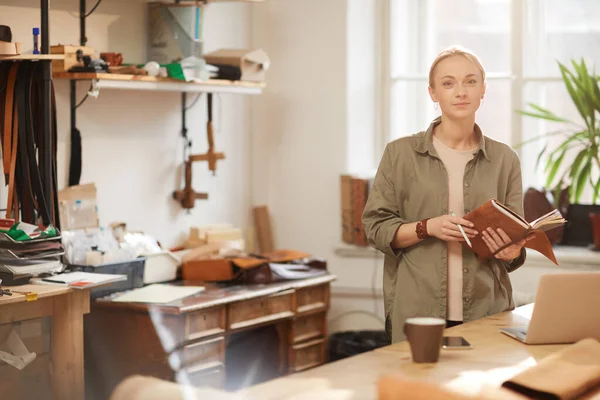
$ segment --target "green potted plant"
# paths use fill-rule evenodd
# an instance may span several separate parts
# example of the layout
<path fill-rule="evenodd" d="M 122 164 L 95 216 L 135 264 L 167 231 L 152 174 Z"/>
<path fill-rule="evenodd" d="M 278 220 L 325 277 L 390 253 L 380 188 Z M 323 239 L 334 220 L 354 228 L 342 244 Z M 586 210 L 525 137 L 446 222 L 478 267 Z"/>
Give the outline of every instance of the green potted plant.
<path fill-rule="evenodd" d="M 600 138 L 600 91 L 599 78 L 594 71 L 589 70 L 583 59 L 579 62 L 572 60 L 572 70 L 558 62 L 562 78 L 570 97 L 583 120 L 584 125 L 580 124 L 558 115 L 552 111 L 535 104 L 529 103 L 529 110 L 517 110 L 522 115 L 542 119 L 562 124 L 566 128 L 559 131 L 547 133 L 525 142 L 520 145 L 551 136 L 562 135 L 562 141 L 554 146 L 546 145 L 538 155 L 536 168 L 540 168 L 541 162 L 545 158 L 544 172 L 546 176 L 545 188 L 553 191 L 556 202 L 562 189 L 568 188 L 569 198 L 571 205 L 578 205 L 585 189 L 591 190 L 592 196 L 592 204 L 597 205 L 600 195 L 600 158 L 599 154 Z M 590 212 L 589 217 L 591 221 L 595 248 L 600 250 L 600 212 Z"/>

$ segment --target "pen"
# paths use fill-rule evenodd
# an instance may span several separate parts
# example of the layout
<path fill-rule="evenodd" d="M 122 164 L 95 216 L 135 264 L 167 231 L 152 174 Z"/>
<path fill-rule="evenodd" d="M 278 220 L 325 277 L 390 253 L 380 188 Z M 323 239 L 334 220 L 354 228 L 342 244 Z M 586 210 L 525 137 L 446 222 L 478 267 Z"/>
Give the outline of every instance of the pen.
<path fill-rule="evenodd" d="M 461 233 L 469 247 L 472 248 L 472 245 L 463 228 L 460 224 L 457 224 L 458 227 Z M 450 211 L 450 213 L 452 216 L 456 216 L 455 215 L 453 211 Z"/>

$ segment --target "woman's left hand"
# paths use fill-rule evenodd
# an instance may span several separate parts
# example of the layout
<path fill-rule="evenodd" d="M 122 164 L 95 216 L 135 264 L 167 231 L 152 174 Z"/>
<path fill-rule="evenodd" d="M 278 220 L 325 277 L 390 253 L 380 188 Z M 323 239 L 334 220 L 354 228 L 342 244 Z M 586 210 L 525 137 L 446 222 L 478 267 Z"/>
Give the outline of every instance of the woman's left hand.
<path fill-rule="evenodd" d="M 494 253 L 500 248 L 512 242 L 509 236 L 500 228 L 495 231 L 491 228 L 488 228 L 482 231 L 482 239 L 492 253 Z M 533 239 L 534 235 L 528 235 L 527 237 L 505 248 L 496 254 L 495 258 L 506 261 L 510 261 L 518 257 L 519 257 L 522 248 L 527 241 Z"/>

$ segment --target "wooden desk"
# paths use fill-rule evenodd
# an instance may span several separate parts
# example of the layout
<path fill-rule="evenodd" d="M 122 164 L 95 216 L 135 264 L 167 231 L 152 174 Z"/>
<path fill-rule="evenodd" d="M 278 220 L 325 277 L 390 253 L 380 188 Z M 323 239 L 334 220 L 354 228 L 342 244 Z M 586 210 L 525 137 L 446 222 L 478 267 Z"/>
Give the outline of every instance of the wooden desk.
<path fill-rule="evenodd" d="M 185 382 L 195 386 L 223 387 L 226 374 L 225 355 L 227 342 L 233 334 L 270 325 L 276 326 L 279 340 L 279 375 L 305 370 L 326 362 L 326 314 L 329 307 L 329 284 L 336 276 L 327 275 L 310 279 L 263 285 L 243 285 L 227 286 L 193 282 L 186 284 L 206 286 L 205 290 L 197 295 L 165 305 L 112 302 L 108 300 L 97 300 L 92 305 L 92 312 L 85 320 L 86 352 L 86 373 L 90 373 L 88 383 L 93 379 L 95 383 L 88 388 L 88 394 L 100 399 L 108 397 L 116 385 L 125 378 L 134 374 L 148 375 L 170 381 Z"/>
<path fill-rule="evenodd" d="M 381 375 L 399 373 L 407 377 L 436 383 L 461 391 L 476 391 L 485 385 L 499 386 L 505 380 L 530 366 L 534 365 L 543 358 L 565 347 L 564 345 L 525 345 L 499 332 L 500 327 L 525 325 L 532 309 L 531 304 L 512 311 L 499 314 L 451 328 L 446 330 L 445 336 L 464 336 L 474 347 L 470 350 L 442 350 L 438 364 L 417 364 L 412 362 L 408 342 L 402 342 L 381 348 L 288 377 L 278 379 L 258 385 L 243 391 L 251 399 L 276 400 L 295 393 L 314 389 L 315 385 L 303 384 L 302 380 L 314 380 L 338 389 L 348 389 L 354 392 L 354 399 L 376 399 L 376 383 Z"/>
<path fill-rule="evenodd" d="M 29 291 L 38 293 L 38 299 L 27 303 L 24 295 L 14 293 L 12 297 L 6 296 L 0 297 L 0 324 L 14 323 L 31 319 L 46 317 L 51 317 L 51 346 L 52 388 L 56 399 L 67 400 L 81 400 L 84 396 L 84 365 L 83 342 L 83 315 L 89 312 L 89 290 L 72 290 L 63 286 L 53 285 L 22 285 L 8 288 L 12 291 Z"/>

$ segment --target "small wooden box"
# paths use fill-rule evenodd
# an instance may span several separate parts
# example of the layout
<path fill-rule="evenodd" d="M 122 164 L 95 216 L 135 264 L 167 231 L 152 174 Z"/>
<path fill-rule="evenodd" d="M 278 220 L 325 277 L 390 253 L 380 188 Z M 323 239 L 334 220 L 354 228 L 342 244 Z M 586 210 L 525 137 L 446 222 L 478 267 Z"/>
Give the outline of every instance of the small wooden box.
<path fill-rule="evenodd" d="M 90 47 L 83 46 L 67 45 L 54 45 L 56 46 L 51 46 L 50 51 L 51 54 L 64 54 L 64 60 L 52 60 L 52 68 L 53 72 L 68 72 L 72 67 L 77 66 L 83 66 L 83 62 L 79 62 L 77 59 L 77 50 L 81 49 L 84 56 L 90 56 L 90 57 L 94 55 L 94 49 Z"/>

